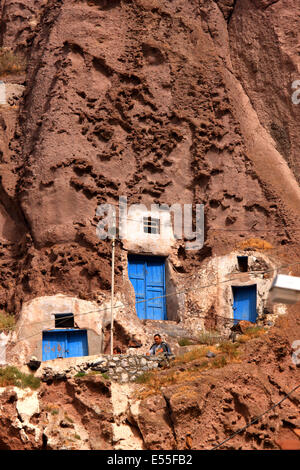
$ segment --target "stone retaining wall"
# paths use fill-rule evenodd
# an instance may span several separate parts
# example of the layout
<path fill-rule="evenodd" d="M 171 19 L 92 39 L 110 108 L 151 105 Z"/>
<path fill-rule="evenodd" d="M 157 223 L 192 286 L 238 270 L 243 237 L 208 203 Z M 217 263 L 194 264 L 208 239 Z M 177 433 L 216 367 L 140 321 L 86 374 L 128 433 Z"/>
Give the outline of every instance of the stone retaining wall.
<path fill-rule="evenodd" d="M 166 357 L 162 355 L 156 356 L 121 355 L 115 356 L 102 355 L 90 361 L 86 358 L 84 362 L 64 367 L 55 366 L 51 367 L 49 363 L 41 368 L 36 375 L 40 377 L 43 381 L 58 380 L 62 380 L 73 377 L 80 373 L 86 373 L 97 372 L 108 375 L 109 379 L 120 383 L 133 382 L 141 375 L 146 372 L 158 369 L 169 365 L 169 361 L 175 356 Z"/>

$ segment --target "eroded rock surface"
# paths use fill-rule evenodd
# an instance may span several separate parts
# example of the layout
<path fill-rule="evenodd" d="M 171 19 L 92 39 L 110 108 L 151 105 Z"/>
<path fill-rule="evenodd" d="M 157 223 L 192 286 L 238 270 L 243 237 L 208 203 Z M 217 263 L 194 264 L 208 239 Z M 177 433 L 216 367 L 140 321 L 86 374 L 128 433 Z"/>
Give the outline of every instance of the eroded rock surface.
<path fill-rule="evenodd" d="M 299 235 L 298 228 L 300 192 L 296 180 L 299 176 L 297 158 L 299 108 L 291 99 L 291 80 L 298 80 L 297 49 L 298 2 L 235 1 L 172 1 L 139 0 L 134 2 L 116 1 L 27 1 L 21 3 L 9 0 L 0 5 L 1 45 L 23 52 L 27 60 L 26 76 L 7 76 L 5 80 L 24 86 L 24 94 L 18 106 L 1 107 L 1 219 L 1 306 L 9 311 L 19 311 L 21 302 L 38 296 L 65 293 L 94 301 L 110 287 L 110 244 L 96 237 L 96 207 L 103 202 L 118 204 L 119 195 L 126 195 L 129 203 L 204 203 L 206 215 L 206 243 L 200 252 L 178 252 L 181 272 L 192 273 L 206 257 L 230 250 L 242 237 L 260 236 L 267 239 L 280 250 L 284 244 L 286 256 L 293 256 Z M 122 291 L 122 273 L 121 252 L 118 244 L 116 275 L 117 286 Z"/>
<path fill-rule="evenodd" d="M 299 337 L 300 327 L 299 316 L 295 313 L 284 318 L 263 337 L 247 342 L 239 361 L 219 368 L 206 370 L 199 375 L 202 361 L 174 365 L 169 369 L 161 370 L 160 375 L 186 371 L 185 380 L 180 382 L 167 380 L 162 388 L 145 396 L 145 385 L 136 383 L 124 384 L 109 381 L 99 374 L 88 374 L 84 376 L 64 375 L 48 382 L 43 382 L 38 390 L 22 389 L 15 387 L 0 388 L 0 449 L 121 449 L 125 450 L 142 449 L 163 450 L 180 449 L 211 449 L 242 428 L 248 427 L 223 445 L 222 449 L 280 449 L 287 445 L 299 446 L 298 434 L 300 429 L 299 412 L 300 393 L 298 388 L 278 406 L 273 406 L 287 395 L 299 382 L 299 367 L 292 360 L 292 343 L 295 337 Z M 261 418 L 249 426 L 250 422 L 263 414 Z"/>
<path fill-rule="evenodd" d="M 111 244 L 96 237 L 96 207 L 103 202 L 117 204 L 120 195 L 126 195 L 129 203 L 203 203 L 205 207 L 205 245 L 199 252 L 186 251 L 180 246 L 175 263 L 183 284 L 192 289 L 197 285 L 192 279 L 204 260 L 230 252 L 242 239 L 254 237 L 270 242 L 279 258 L 294 263 L 299 260 L 299 138 L 300 106 L 298 102 L 300 7 L 298 0 L 200 0 L 137 0 L 130 2 L 123 0 L 8 0 L 0 2 L 0 46 L 24 54 L 27 64 L 25 72 L 0 76 L 15 93 L 7 105 L 0 105 L 0 309 L 19 315 L 22 304 L 37 297 L 65 294 L 92 301 L 102 302 L 111 287 Z M 108 449 L 112 448 L 187 449 L 212 447 L 278 400 L 295 384 L 300 371 L 291 361 L 291 341 L 298 339 L 299 323 L 294 317 L 290 333 L 275 332 L 268 342 L 259 339 L 254 350 L 249 347 L 247 364 L 235 364 L 204 375 L 200 382 L 191 380 L 184 386 L 175 385 L 140 402 L 135 401 L 131 390 L 123 388 L 121 409 L 116 404 L 117 391 L 96 375 L 42 385 L 38 392 L 1 389 L 0 449 Z M 279 448 L 281 440 L 291 440 L 298 425 L 299 390 L 272 414 L 227 444 L 225 448 Z M 121 295 L 125 290 L 121 244 L 116 245 L 116 291 Z M 127 340 L 127 331 L 120 328 L 119 338 Z"/>

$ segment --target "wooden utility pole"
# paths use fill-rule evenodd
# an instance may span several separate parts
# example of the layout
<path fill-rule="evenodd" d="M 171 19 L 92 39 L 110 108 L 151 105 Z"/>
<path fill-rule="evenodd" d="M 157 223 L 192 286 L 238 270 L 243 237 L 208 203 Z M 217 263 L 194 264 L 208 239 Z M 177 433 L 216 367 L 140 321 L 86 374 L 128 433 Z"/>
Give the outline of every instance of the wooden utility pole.
<path fill-rule="evenodd" d="M 111 284 L 111 339 L 110 344 L 111 342 L 111 346 L 110 350 L 112 356 L 113 354 L 113 328 L 114 318 L 113 311 L 114 291 L 114 277 L 115 253 L 115 237 L 113 237 L 112 242 L 112 265 Z"/>

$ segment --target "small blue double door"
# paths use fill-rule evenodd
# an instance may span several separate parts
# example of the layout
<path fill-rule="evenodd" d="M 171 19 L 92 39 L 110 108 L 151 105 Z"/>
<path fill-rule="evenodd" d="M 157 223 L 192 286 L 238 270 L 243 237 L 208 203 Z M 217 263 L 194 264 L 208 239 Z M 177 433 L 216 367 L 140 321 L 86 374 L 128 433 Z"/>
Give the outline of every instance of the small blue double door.
<path fill-rule="evenodd" d="M 43 331 L 42 352 L 42 360 L 45 361 L 58 358 L 79 357 L 88 355 L 87 331 L 85 330 L 70 329 L 66 330 L 62 329 Z"/>
<path fill-rule="evenodd" d="M 257 294 L 257 290 L 256 285 L 251 285 L 247 286 L 232 286 L 233 294 L 233 316 L 235 325 L 238 321 L 245 320 L 254 323 L 256 322 L 257 315 L 256 304 Z"/>
<path fill-rule="evenodd" d="M 136 310 L 138 318 L 142 319 L 161 320 L 167 320 L 165 285 L 165 258 L 152 256 L 128 255 L 128 272 L 129 278 L 134 288 L 136 299 Z"/>

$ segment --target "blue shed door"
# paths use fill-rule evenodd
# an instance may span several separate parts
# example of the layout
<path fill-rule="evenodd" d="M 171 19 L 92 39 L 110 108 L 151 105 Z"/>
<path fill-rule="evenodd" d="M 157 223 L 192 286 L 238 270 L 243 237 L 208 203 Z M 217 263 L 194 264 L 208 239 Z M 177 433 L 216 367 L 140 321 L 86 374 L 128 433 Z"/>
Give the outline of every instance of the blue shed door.
<path fill-rule="evenodd" d="M 87 332 L 86 330 L 69 330 L 67 333 L 67 357 L 77 357 L 86 356 L 88 355 L 88 351 Z"/>
<path fill-rule="evenodd" d="M 154 257 L 136 256 L 130 255 L 128 258 L 128 270 L 129 278 L 135 290 L 136 302 L 136 309 L 138 317 L 141 319 L 167 320 L 166 311 L 165 284 L 165 259 L 160 257 Z"/>
<path fill-rule="evenodd" d="M 58 358 L 79 357 L 88 355 L 87 330 L 73 330 L 52 330 L 43 332 L 42 359 L 44 361 L 50 360 Z"/>
<path fill-rule="evenodd" d="M 232 286 L 233 292 L 234 301 L 233 305 L 234 321 L 235 325 L 239 321 L 244 320 L 249 321 L 255 323 L 257 318 L 256 303 L 257 294 L 256 289 L 256 285 L 252 285 L 248 286 Z"/>

